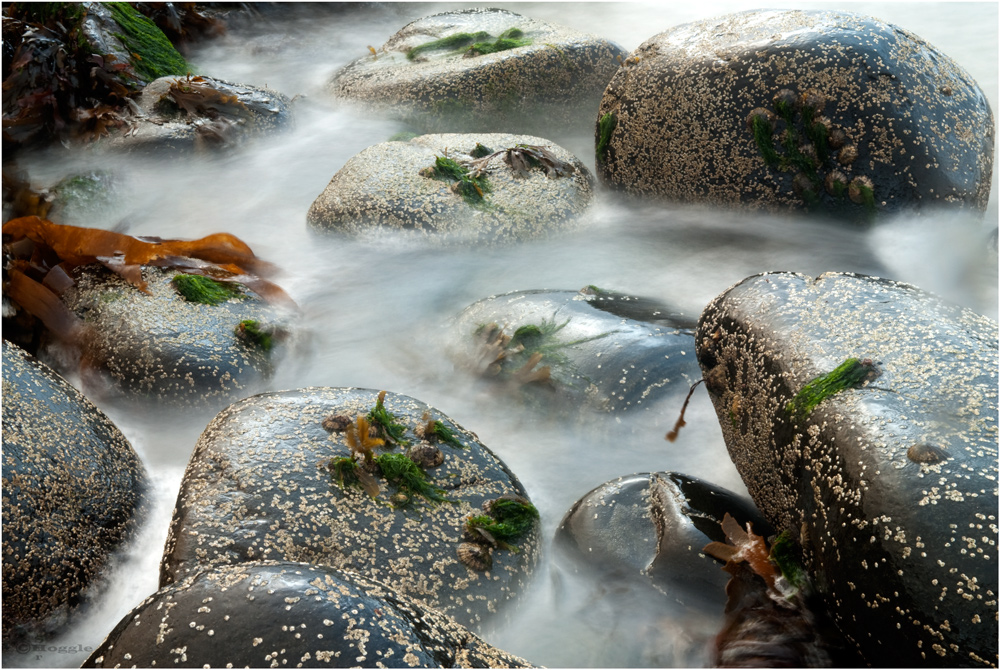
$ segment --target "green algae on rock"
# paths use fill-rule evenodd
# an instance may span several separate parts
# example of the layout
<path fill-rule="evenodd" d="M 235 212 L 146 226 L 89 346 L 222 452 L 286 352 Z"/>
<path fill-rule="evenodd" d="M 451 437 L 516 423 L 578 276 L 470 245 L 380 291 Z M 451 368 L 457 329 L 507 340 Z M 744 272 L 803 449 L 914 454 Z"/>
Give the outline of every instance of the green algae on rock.
<path fill-rule="evenodd" d="M 876 19 L 846 12 L 754 10 L 678 26 L 647 40 L 628 57 L 608 86 L 596 116 L 602 121 L 612 115 L 618 122 L 598 164 L 598 177 L 605 183 L 633 195 L 774 212 L 796 210 L 867 224 L 898 211 L 949 208 L 983 212 L 988 203 L 993 160 L 994 116 L 979 85 L 958 65 L 914 34 Z"/>
<path fill-rule="evenodd" d="M 215 566 L 163 587 L 127 614 L 85 662 L 83 667 L 246 667 L 442 667 L 452 668 L 495 667 L 530 667 L 525 660 L 491 646 L 449 617 L 384 582 L 320 565 L 279 561 L 267 561 Z"/>
<path fill-rule="evenodd" d="M 997 323 L 906 284 L 861 275 L 830 273 L 814 278 L 792 273 L 770 273 L 745 279 L 712 301 L 702 314 L 696 336 L 698 357 L 732 458 L 757 505 L 777 530 L 788 531 L 802 543 L 804 565 L 840 632 L 870 665 L 988 666 L 997 664 L 996 616 L 998 587 L 997 526 Z M 829 394 L 807 412 L 787 411 L 809 405 L 795 400 L 797 392 L 841 365 L 840 381 L 863 380 L 875 369 L 850 355 L 869 355 L 877 362 L 878 378 L 859 388 Z"/>
<path fill-rule="evenodd" d="M 123 32 L 113 33 L 121 42 L 129 56 L 131 65 L 144 81 L 149 82 L 160 77 L 171 75 L 184 75 L 188 73 L 188 64 L 159 28 L 151 21 L 125 2 L 101 2 L 110 12 L 114 20 Z"/>
<path fill-rule="evenodd" d="M 410 397 L 365 389 L 309 388 L 257 395 L 232 404 L 209 424 L 197 444 L 182 481 L 161 565 L 161 585 L 171 584 L 213 565 L 272 559 L 300 561 L 348 570 L 386 583 L 394 591 L 411 596 L 471 627 L 505 611 L 526 588 L 539 557 L 539 523 L 536 518 L 518 542 L 518 552 L 497 552 L 486 574 L 462 562 L 458 548 L 467 542 L 462 532 L 468 516 L 482 513 L 484 504 L 510 495 L 528 501 L 526 491 L 505 464 L 468 432 L 436 410 Z M 436 465 L 416 466 L 414 451 L 421 446 L 432 447 L 425 438 L 428 424 L 439 421 L 467 447 L 442 449 Z M 376 436 L 366 416 L 378 404 L 404 432 L 395 444 Z"/>
<path fill-rule="evenodd" d="M 487 127 L 501 127 L 519 132 L 542 133 L 588 119 L 585 111 L 594 108 L 624 53 L 619 46 L 595 36 L 580 33 L 503 10 L 490 8 L 451 11 L 422 18 L 403 27 L 373 54 L 363 55 L 337 72 L 327 87 L 336 98 L 356 105 L 366 113 L 379 113 L 400 118 L 428 132 L 474 131 Z"/>
<path fill-rule="evenodd" d="M 130 539 L 143 514 L 143 496 L 148 481 L 142 463 L 120 430 L 95 406 L 54 371 L 5 339 L 3 343 L 3 628 L 4 647 L 40 636 L 55 635 L 94 589 L 116 551 Z"/>

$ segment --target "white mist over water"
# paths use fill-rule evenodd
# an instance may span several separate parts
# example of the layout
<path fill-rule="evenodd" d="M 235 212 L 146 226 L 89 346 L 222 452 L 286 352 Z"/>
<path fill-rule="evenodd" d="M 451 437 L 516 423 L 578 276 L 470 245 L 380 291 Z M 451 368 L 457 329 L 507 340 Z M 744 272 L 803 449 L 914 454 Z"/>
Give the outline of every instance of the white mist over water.
<path fill-rule="evenodd" d="M 677 443 L 662 439 L 677 417 L 683 395 L 621 419 L 606 416 L 580 425 L 542 417 L 474 384 L 443 355 L 448 320 L 473 302 L 494 294 L 526 289 L 578 289 L 589 284 L 664 301 L 694 318 L 715 295 L 749 275 L 770 270 L 862 272 L 914 283 L 996 319 L 998 263 L 984 241 L 997 222 L 996 187 L 984 223 L 944 215 L 891 221 L 871 231 L 789 218 L 752 216 L 703 208 L 624 204 L 600 188 L 592 212 L 578 229 L 548 240 L 488 249 L 445 249 L 402 242 L 374 242 L 315 236 L 306 229 L 305 212 L 336 171 L 353 155 L 405 128 L 399 123 L 358 116 L 333 106 L 323 89 L 332 72 L 381 43 L 412 19 L 468 5 L 389 3 L 328 11 L 304 5 L 284 19 L 272 13 L 196 50 L 188 59 L 204 74 L 302 96 L 293 129 L 221 156 L 150 159 L 57 151 L 22 162 L 36 186 L 46 186 L 69 174 L 101 167 L 118 174 L 128 203 L 116 218 L 88 224 L 111 228 L 123 223 L 128 234 L 192 238 L 223 231 L 235 234 L 285 273 L 276 279 L 302 307 L 301 345 L 284 361 L 266 390 L 321 386 L 357 386 L 408 394 L 436 407 L 473 432 L 517 474 L 542 514 L 544 537 L 550 538 L 568 507 L 596 485 L 635 472 L 675 470 L 739 492 L 746 492 L 726 453 L 714 411 L 704 392 L 695 394 Z M 667 600 L 659 611 L 626 611 L 572 583 L 546 560 L 512 621 L 481 632 L 491 642 L 534 663 L 548 666 L 698 664 L 705 661 L 703 644 L 714 628 Z M 135 544 L 122 556 L 95 605 L 77 626 L 39 652 L 4 655 L 5 665 L 79 666 L 85 655 L 58 650 L 73 645 L 96 647 L 123 615 L 157 589 L 159 559 L 182 474 L 198 436 L 219 407 L 181 414 L 107 404 L 96 398 L 140 454 L 152 478 L 151 509 Z M 916 33 L 953 58 L 977 80 L 997 113 L 997 4 L 990 3 L 777 3 L 767 7 L 845 9 L 875 16 Z M 654 34 L 685 22 L 754 7 L 742 2 L 695 3 L 515 3 L 496 6 L 606 37 L 631 50 Z M 593 168 L 593 127 L 559 129 L 545 138 L 566 147 Z M 647 630 L 622 630 L 620 623 L 646 618 L 656 624 Z"/>

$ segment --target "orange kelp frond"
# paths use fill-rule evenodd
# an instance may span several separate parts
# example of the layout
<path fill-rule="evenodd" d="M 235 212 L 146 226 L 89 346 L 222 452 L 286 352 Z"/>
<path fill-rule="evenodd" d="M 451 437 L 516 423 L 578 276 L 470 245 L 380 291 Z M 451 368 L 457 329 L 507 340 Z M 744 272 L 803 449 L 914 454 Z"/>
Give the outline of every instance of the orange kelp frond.
<path fill-rule="evenodd" d="M 291 303 L 291 299 L 278 287 L 258 277 L 271 274 L 276 270 L 273 265 L 257 258 L 247 244 L 229 233 L 217 233 L 195 240 L 176 240 L 151 237 L 134 237 L 107 230 L 56 224 L 37 216 L 27 216 L 10 220 L 3 225 L 2 233 L 13 242 L 27 239 L 50 250 L 59 260 L 74 265 L 101 263 L 144 292 L 149 292 L 140 272 L 141 265 L 149 265 L 180 269 L 186 273 L 216 276 L 224 274 L 254 290 L 266 300 Z"/>
<path fill-rule="evenodd" d="M 775 580 L 780 576 L 777 569 L 770 559 L 770 551 L 765 540 L 752 532 L 752 526 L 749 522 L 745 531 L 732 516 L 726 513 L 721 525 L 729 543 L 712 542 L 703 549 L 705 553 L 728 563 L 732 562 L 737 563 L 745 561 L 756 574 L 763 578 L 770 588 L 776 588 Z"/>

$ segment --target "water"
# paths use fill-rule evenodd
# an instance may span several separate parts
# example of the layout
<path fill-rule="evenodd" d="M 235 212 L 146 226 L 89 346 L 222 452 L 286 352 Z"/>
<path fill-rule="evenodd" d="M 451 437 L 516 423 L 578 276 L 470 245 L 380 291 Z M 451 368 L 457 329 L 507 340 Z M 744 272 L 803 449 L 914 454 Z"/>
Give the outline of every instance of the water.
<path fill-rule="evenodd" d="M 544 537 L 550 537 L 565 511 L 588 490 L 619 475 L 673 469 L 743 493 L 745 488 L 727 458 L 714 413 L 704 393 L 694 396 L 680 440 L 670 445 L 662 437 L 675 421 L 680 399 L 630 417 L 581 426 L 545 420 L 470 385 L 443 354 L 444 322 L 469 304 L 488 295 L 523 289 L 578 289 L 589 284 L 659 299 L 695 316 L 711 298 L 750 274 L 770 270 L 863 272 L 910 282 L 997 318 L 997 264 L 983 241 L 997 222 L 996 185 L 984 223 L 941 217 L 898 219 L 867 233 L 811 222 L 660 205 L 626 206 L 602 191 L 582 228 L 552 240 L 491 249 L 434 249 L 407 244 L 317 238 L 306 231 L 304 213 L 348 157 L 404 128 L 393 122 L 352 116 L 329 105 L 322 88 L 332 72 L 381 43 L 406 22 L 456 5 L 403 3 L 343 8 L 334 13 L 307 5 L 280 22 L 273 15 L 198 49 L 190 58 L 204 74 L 308 96 L 293 130 L 224 156 L 153 161 L 58 151 L 23 162 L 36 185 L 49 185 L 64 175 L 104 165 L 120 175 L 128 205 L 100 225 L 124 224 L 130 234 L 190 238 L 225 230 L 242 238 L 261 256 L 286 270 L 277 280 L 303 308 L 301 343 L 270 383 L 269 390 L 315 386 L 361 386 L 407 394 L 435 406 L 472 431 L 517 473 L 542 514 Z M 712 622 L 692 621 L 682 607 L 663 603 L 663 610 L 645 612 L 637 599 L 599 599 L 546 562 L 513 622 L 481 631 L 490 642 L 540 665 L 561 666 L 701 663 Z M 153 482 L 151 511 L 137 542 L 118 559 L 105 588 L 84 621 L 42 650 L 4 656 L 6 665 L 75 666 L 86 658 L 79 648 L 96 647 L 121 617 L 157 588 L 158 564 L 178 486 L 195 441 L 215 411 L 175 415 L 130 409 L 99 400 L 144 460 Z M 846 9 L 873 15 L 915 32 L 959 62 L 976 79 L 997 111 L 997 5 L 993 3 L 847 3 Z M 743 2 L 683 3 L 523 3 L 499 6 L 612 39 L 628 50 L 673 25 L 750 7 Z M 586 127 L 561 129 L 547 138 L 577 154 L 593 169 L 593 130 Z M 633 616 L 651 621 L 644 629 L 624 630 L 611 624 Z M 843 9 L 846 3 L 779 3 L 767 6 Z M 620 647 L 619 657 L 596 652 Z"/>

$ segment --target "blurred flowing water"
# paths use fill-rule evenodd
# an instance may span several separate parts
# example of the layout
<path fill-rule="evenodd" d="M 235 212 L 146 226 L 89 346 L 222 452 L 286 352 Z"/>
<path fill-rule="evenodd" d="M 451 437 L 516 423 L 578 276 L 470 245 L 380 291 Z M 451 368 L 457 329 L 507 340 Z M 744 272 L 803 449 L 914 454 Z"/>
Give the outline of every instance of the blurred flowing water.
<path fill-rule="evenodd" d="M 543 241 L 486 249 L 445 249 L 391 241 L 372 242 L 318 237 L 307 231 L 304 217 L 309 206 L 349 157 L 407 127 L 338 109 L 323 90 L 335 70 L 379 45 L 411 19 L 468 5 L 411 3 L 327 6 L 309 4 L 262 12 L 259 19 L 197 49 L 189 58 L 199 73 L 301 96 L 293 129 L 220 156 L 178 156 L 153 160 L 60 149 L 22 161 L 35 185 L 49 185 L 66 175 L 101 167 L 118 175 L 125 198 L 119 212 L 89 224 L 118 228 L 135 235 L 193 238 L 220 231 L 232 232 L 285 272 L 277 279 L 303 308 L 301 345 L 283 363 L 267 390 L 320 386 L 358 386 L 407 394 L 437 407 L 477 435 L 517 473 L 542 514 L 544 536 L 549 540 L 563 515 L 578 498 L 605 481 L 635 472 L 675 470 L 745 494 L 745 488 L 729 459 L 707 394 L 696 393 L 677 443 L 662 438 L 676 419 L 683 395 L 633 416 L 567 422 L 541 416 L 473 384 L 443 354 L 448 319 L 477 299 L 520 289 L 578 289 L 588 284 L 661 300 L 694 317 L 713 297 L 751 273 L 787 269 L 814 275 L 827 271 L 855 271 L 909 282 L 997 318 L 997 258 L 986 242 L 997 223 L 996 184 L 984 221 L 945 215 L 889 221 L 871 231 L 784 217 L 760 217 L 703 208 L 626 204 L 600 189 L 591 213 L 577 230 Z M 640 601 L 612 607 L 564 579 L 560 568 L 544 560 L 530 593 L 508 623 L 500 621 L 480 632 L 487 640 L 534 663 L 550 666 L 689 665 L 705 662 L 704 643 L 718 621 L 695 618 L 668 597 L 647 613 Z M 121 555 L 88 615 L 64 636 L 32 652 L 4 655 L 6 665 L 73 666 L 85 658 L 73 645 L 96 647 L 121 617 L 157 588 L 158 563 L 182 474 L 198 436 L 219 407 L 181 413 L 124 407 L 97 399 L 141 455 L 152 478 L 151 510 L 137 541 Z M 875 16 L 918 34 L 957 61 L 977 80 L 997 113 L 997 3 L 770 3 L 767 7 L 848 10 Z M 681 23 L 754 7 L 742 2 L 709 1 L 698 3 L 521 3 L 494 5 L 611 39 L 630 51 L 653 35 Z M 593 126 L 558 128 L 546 138 L 571 150 L 593 169 Z M 648 620 L 646 628 L 623 629 L 623 621 Z"/>

